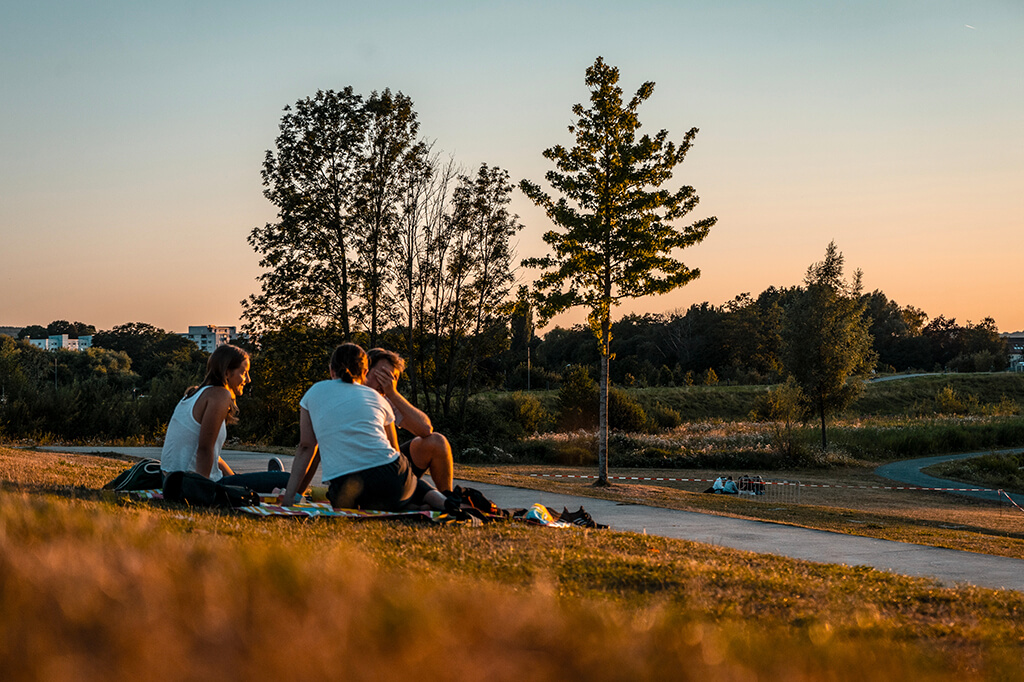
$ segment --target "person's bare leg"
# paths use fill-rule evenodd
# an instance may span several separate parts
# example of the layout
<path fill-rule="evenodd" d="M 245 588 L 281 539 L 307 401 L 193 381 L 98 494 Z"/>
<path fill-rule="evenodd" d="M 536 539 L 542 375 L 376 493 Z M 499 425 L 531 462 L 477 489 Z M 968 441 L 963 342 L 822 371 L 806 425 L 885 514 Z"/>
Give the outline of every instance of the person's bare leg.
<path fill-rule="evenodd" d="M 440 491 L 451 491 L 453 486 L 453 458 L 450 444 L 443 435 L 435 432 L 425 438 L 416 437 L 410 444 L 409 449 L 411 461 L 419 468 L 428 470 L 435 485 Z"/>
<path fill-rule="evenodd" d="M 432 509 L 439 511 L 445 511 L 445 505 L 446 499 L 443 494 L 436 490 L 431 490 L 424 495 L 423 500 L 424 505 Z"/>

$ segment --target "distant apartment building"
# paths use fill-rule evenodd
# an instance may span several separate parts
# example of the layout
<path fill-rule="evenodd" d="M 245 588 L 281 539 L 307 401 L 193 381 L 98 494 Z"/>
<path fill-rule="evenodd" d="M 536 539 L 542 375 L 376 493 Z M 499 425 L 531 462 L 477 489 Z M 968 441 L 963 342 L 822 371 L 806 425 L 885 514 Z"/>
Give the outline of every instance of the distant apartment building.
<path fill-rule="evenodd" d="M 66 334 L 61 335 L 52 335 L 47 338 L 37 339 L 26 339 L 30 344 L 44 350 L 56 350 L 61 349 L 75 351 L 85 350 L 92 347 L 92 336 L 88 335 L 75 338 L 71 338 Z"/>
<path fill-rule="evenodd" d="M 224 326 L 206 325 L 204 326 L 189 326 L 189 331 L 180 335 L 196 343 L 200 350 L 207 352 L 211 352 L 220 346 L 232 342 L 238 338 L 235 326 Z"/>
<path fill-rule="evenodd" d="M 1009 358 L 1009 371 L 1024 372 L 1024 331 L 1020 332 L 1008 333 L 1001 334 L 1007 343 Z"/>

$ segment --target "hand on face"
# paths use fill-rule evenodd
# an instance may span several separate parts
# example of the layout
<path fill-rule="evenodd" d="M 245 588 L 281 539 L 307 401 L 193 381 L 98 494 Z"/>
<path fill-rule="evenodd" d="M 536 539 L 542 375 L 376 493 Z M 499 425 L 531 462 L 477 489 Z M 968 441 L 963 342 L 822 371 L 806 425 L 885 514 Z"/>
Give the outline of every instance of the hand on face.
<path fill-rule="evenodd" d="M 379 360 L 369 372 L 366 384 L 368 386 L 385 396 L 393 394 L 397 391 L 397 387 L 398 373 L 390 362 L 386 360 Z"/>

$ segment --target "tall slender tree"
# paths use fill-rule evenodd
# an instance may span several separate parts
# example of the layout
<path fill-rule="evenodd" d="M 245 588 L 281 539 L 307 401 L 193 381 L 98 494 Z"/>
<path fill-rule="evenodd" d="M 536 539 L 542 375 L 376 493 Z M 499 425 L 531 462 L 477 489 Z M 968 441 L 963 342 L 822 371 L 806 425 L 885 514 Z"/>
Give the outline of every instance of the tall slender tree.
<path fill-rule="evenodd" d="M 508 297 L 515 279 L 514 252 L 511 240 L 522 228 L 517 216 L 508 212 L 512 190 L 508 172 L 500 168 L 482 164 L 474 178 L 462 178 L 469 204 L 464 229 L 468 237 L 466 241 L 473 276 L 469 286 L 470 338 L 466 366 L 465 387 L 460 404 L 460 418 L 464 417 L 466 402 L 470 393 L 477 363 L 481 356 L 496 349 L 486 347 L 496 336 L 485 332 L 490 327 L 506 325 L 507 311 L 498 311 Z"/>
<path fill-rule="evenodd" d="M 354 273 L 363 305 L 359 311 L 369 333 L 369 344 L 375 347 L 381 327 L 395 320 L 394 267 L 392 263 L 399 255 L 400 221 L 409 172 L 421 166 L 427 153 L 427 146 L 416 139 L 419 127 L 412 101 L 408 96 L 385 89 L 382 93 L 373 92 L 364 105 L 365 142 L 358 166 L 357 181 L 354 187 L 352 206 L 355 229 L 352 241 L 355 253 Z"/>
<path fill-rule="evenodd" d="M 397 257 L 393 260 L 397 295 L 400 306 L 396 307 L 403 333 L 411 399 L 415 405 L 422 385 L 421 379 L 426 358 L 424 344 L 427 320 L 426 310 L 433 269 L 431 243 L 432 236 L 438 232 L 448 200 L 449 188 L 457 173 L 453 159 L 442 161 L 440 155 L 428 150 L 425 156 L 406 166 L 403 183 L 402 205 L 397 242 Z"/>
<path fill-rule="evenodd" d="M 675 223 L 695 209 L 699 200 L 694 188 L 686 185 L 673 192 L 662 188 L 691 147 L 698 131 L 692 127 L 678 145 L 669 141 L 667 130 L 637 138 L 639 105 L 653 94 L 654 82 L 645 82 L 628 102 L 624 102 L 618 70 L 599 58 L 587 69 L 585 81 L 590 91 L 590 108 L 577 103 L 572 110 L 578 121 L 568 128 L 576 140 L 571 150 L 557 144 L 543 152 L 557 167 L 546 174 L 546 181 L 562 196 L 556 200 L 534 183 L 524 179 L 519 186 L 561 230 L 548 231 L 543 237 L 553 253 L 541 258 L 528 259 L 522 264 L 544 270 L 535 284 L 539 315 L 544 322 L 556 313 L 578 305 L 589 309 L 589 324 L 598 341 L 601 357 L 598 454 L 599 466 L 598 485 L 608 485 L 608 377 L 611 354 L 611 309 L 623 299 L 666 293 L 699 277 L 699 270 L 690 268 L 675 258 L 677 250 L 702 242 L 717 219 L 711 216 L 677 228 Z"/>

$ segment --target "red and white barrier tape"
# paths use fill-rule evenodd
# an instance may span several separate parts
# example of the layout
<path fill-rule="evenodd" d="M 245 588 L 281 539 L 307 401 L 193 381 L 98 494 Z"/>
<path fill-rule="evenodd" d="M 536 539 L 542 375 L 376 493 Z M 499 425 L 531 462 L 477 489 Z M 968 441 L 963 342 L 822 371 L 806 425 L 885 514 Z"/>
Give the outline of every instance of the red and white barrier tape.
<path fill-rule="evenodd" d="M 753 481 L 757 484 L 785 486 L 794 486 L 812 488 L 835 488 L 858 489 L 942 491 L 963 492 L 996 492 L 1007 495 L 1001 490 L 986 488 L 947 488 L 904 486 L 879 486 L 828 484 L 813 484 L 785 481 Z M 697 478 L 648 477 L 626 476 L 608 476 L 608 480 L 642 481 L 697 482 L 712 482 L 716 479 Z M 530 474 L 531 477 L 591 479 L 597 479 L 599 476 L 589 475 L 551 474 L 536 474 Z"/>
<path fill-rule="evenodd" d="M 1004 496 L 1011 504 L 1019 510 L 1024 511 L 1024 507 L 1021 507 L 1017 502 L 1012 499 L 1012 497 L 1003 490 L 1001 489 L 997 491 L 1000 496 Z"/>

